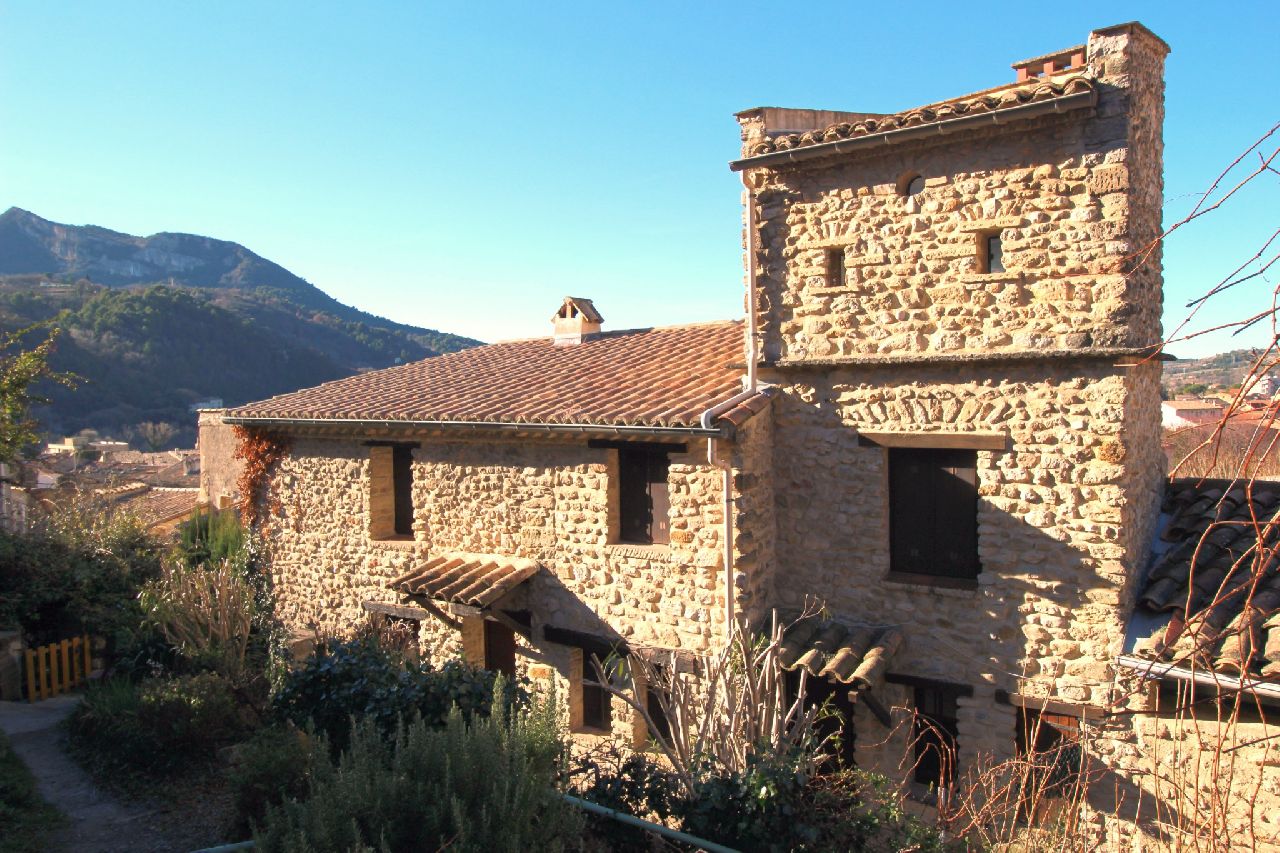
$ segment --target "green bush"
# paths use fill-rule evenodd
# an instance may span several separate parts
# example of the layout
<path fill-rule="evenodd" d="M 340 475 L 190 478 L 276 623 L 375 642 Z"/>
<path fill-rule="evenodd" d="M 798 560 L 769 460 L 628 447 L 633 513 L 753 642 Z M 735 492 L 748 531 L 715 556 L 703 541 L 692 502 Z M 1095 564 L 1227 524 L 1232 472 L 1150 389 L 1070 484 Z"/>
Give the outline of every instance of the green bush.
<path fill-rule="evenodd" d="M 112 648 L 130 645 L 143 623 L 136 596 L 143 583 L 159 575 L 161 548 L 132 517 L 97 514 L 95 509 L 72 506 L 58 512 L 43 529 L 23 534 L 0 533 L 0 624 L 20 627 L 30 643 L 39 645 L 82 633 L 105 637 Z"/>
<path fill-rule="evenodd" d="M 235 838 L 249 834 L 253 825 L 262 823 L 270 806 L 279 806 L 287 799 L 301 799 L 305 794 L 315 755 L 312 738 L 292 726 L 271 726 L 260 730 L 236 750 L 236 759 L 227 774 L 235 805 Z"/>
<path fill-rule="evenodd" d="M 583 829 L 582 815 L 559 796 L 554 786 L 564 749 L 554 706 L 549 702 L 508 719 L 505 697 L 496 693 L 489 718 L 477 714 L 469 725 L 459 709 L 452 711 L 440 729 L 421 719 L 399 727 L 390 741 L 372 718 L 366 718 L 351 733 L 350 747 L 337 762 L 318 761 L 305 800 L 269 809 L 265 825 L 254 835 L 258 850 L 265 853 L 381 850 L 390 852 L 444 849 L 455 851 L 555 851 L 579 848 Z"/>
<path fill-rule="evenodd" d="M 119 677 L 90 688 L 68 722 L 71 742 L 77 754 L 93 767 L 164 776 L 195 766 L 212 764 L 218 749 L 232 743 L 246 731 L 231 685 L 218 674 L 207 672 L 194 675 L 148 680 L 138 684 Z"/>
<path fill-rule="evenodd" d="M 197 509 L 188 521 L 180 526 L 177 550 L 188 567 L 229 562 L 241 569 L 247 568 L 250 552 L 247 534 L 234 510 L 220 510 L 202 511 Z"/>
<path fill-rule="evenodd" d="M 364 637 L 349 641 L 334 641 L 322 644 L 302 665 L 289 673 L 273 699 L 276 716 L 301 727 L 311 724 L 339 750 L 345 748 L 352 719 L 369 719 L 388 737 L 402 717 L 421 716 L 428 727 L 443 727 L 454 705 L 458 708 L 464 720 L 489 714 L 495 683 L 495 673 L 474 669 L 460 661 L 450 661 L 436 671 L 428 663 L 411 661 L 382 647 L 373 637 Z M 520 684 L 504 681 L 502 697 L 506 708 L 528 705 L 528 693 Z"/>

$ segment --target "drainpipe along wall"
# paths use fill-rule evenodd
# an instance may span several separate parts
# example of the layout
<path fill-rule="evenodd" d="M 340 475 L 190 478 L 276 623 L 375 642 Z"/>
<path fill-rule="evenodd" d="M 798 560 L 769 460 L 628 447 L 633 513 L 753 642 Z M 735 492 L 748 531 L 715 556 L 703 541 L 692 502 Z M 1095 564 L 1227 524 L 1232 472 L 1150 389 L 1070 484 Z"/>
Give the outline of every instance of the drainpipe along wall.
<path fill-rule="evenodd" d="M 743 170 L 742 177 L 745 195 L 746 221 L 746 299 L 747 315 L 745 349 L 746 369 L 743 391 L 703 413 L 700 425 L 705 429 L 713 428 L 715 417 L 758 391 L 757 368 L 758 357 L 756 340 L 757 318 L 755 291 L 756 269 L 755 244 L 755 205 L 749 170 Z M 731 639 L 735 617 L 734 527 L 733 506 L 733 478 L 731 462 L 727 459 L 721 461 L 716 458 L 716 437 L 710 436 L 707 440 L 707 463 L 722 470 L 723 556 L 725 627 L 726 646 Z"/>

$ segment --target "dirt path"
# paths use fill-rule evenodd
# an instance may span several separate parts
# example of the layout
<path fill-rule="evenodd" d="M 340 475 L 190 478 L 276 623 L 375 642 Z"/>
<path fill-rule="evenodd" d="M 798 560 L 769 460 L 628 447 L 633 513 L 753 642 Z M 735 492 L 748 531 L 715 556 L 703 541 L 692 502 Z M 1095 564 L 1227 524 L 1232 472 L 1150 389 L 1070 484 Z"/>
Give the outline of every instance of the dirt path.
<path fill-rule="evenodd" d="M 155 819 L 165 817 L 142 805 L 122 802 L 96 786 L 86 773 L 62 751 L 62 734 L 57 724 L 71 713 L 78 701 L 77 696 L 63 696 L 37 703 L 0 702 L 0 726 L 9 737 L 15 751 L 36 778 L 41 796 L 68 816 L 68 824 L 48 840 L 48 850 L 81 853 L 154 853 L 195 849 L 205 844 L 175 837 L 171 827 L 157 824 Z"/>

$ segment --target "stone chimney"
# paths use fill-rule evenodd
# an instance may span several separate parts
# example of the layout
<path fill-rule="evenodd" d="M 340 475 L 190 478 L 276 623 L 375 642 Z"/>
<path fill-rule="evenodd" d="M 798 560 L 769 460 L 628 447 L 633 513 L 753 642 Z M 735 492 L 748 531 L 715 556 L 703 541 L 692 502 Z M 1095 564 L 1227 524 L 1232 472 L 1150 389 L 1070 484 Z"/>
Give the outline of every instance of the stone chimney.
<path fill-rule="evenodd" d="M 553 345 L 558 346 L 570 346 L 579 344 L 599 334 L 603 319 L 590 299 L 566 296 L 561 306 L 552 319 L 554 326 Z"/>

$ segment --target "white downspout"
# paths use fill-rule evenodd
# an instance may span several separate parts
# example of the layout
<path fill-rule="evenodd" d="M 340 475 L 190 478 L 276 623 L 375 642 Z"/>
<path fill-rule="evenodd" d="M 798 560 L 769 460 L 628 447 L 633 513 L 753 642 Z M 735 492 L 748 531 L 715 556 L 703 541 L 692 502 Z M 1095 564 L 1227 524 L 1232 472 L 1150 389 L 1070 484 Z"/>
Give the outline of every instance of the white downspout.
<path fill-rule="evenodd" d="M 755 207 L 748 172 L 744 170 L 742 176 L 746 197 L 746 296 L 747 310 L 744 390 L 703 413 L 699 423 L 705 429 L 713 429 L 716 417 L 758 393 L 757 365 L 758 359 L 756 336 L 757 329 L 755 243 Z M 716 438 L 710 435 L 707 440 L 707 464 L 722 469 L 723 555 L 726 645 L 731 641 L 736 616 L 735 607 L 733 512 L 732 499 L 733 482 L 732 465 L 728 460 L 719 463 L 716 458 Z"/>

